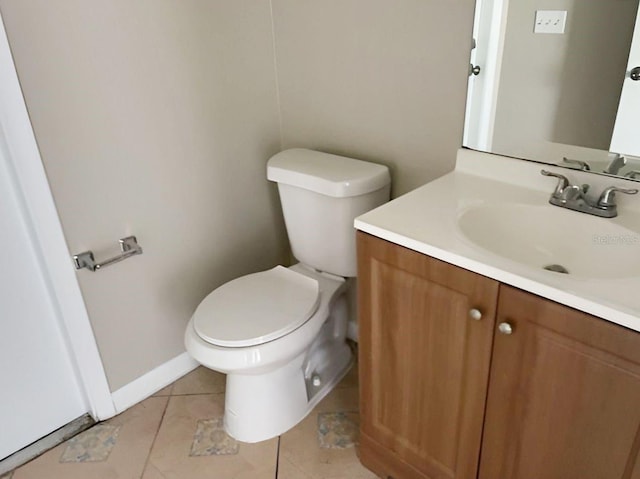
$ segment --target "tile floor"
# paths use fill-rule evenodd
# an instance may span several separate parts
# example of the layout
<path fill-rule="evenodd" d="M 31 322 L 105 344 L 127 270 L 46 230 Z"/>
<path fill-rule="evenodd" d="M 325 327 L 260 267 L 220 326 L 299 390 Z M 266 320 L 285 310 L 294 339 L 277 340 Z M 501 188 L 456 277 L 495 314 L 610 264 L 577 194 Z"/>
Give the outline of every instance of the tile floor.
<path fill-rule="evenodd" d="M 200 367 L 129 410 L 78 435 L 10 473 L 3 475 L 0 479 L 182 479 L 372 479 L 377 477 L 361 465 L 356 454 L 359 418 L 357 373 L 355 366 L 338 386 L 296 427 L 277 438 L 257 444 L 238 443 L 223 432 L 221 420 L 224 408 L 225 376 Z"/>

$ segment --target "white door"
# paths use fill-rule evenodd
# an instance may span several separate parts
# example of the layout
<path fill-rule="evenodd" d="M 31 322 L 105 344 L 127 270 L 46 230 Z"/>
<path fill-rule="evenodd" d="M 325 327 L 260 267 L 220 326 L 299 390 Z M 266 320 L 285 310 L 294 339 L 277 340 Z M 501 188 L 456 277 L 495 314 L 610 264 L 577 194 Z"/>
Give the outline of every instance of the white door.
<path fill-rule="evenodd" d="M 6 143 L 0 132 L 0 378 L 2 385 L 0 396 L 0 460 L 80 416 L 88 411 L 69 356 L 68 348 L 61 330 L 60 318 L 55 308 L 41 263 L 41 253 L 32 241 L 33 228 L 28 217 L 7 156 Z"/>
<path fill-rule="evenodd" d="M 508 6 L 508 0 L 477 0 L 474 22 L 473 41 L 472 49 L 470 58 L 471 66 L 477 68 L 475 75 L 470 73 L 468 88 L 463 142 L 463 146 L 483 151 L 490 151 L 491 149 L 499 82 L 500 70 L 506 23 L 505 19 Z"/>
<path fill-rule="evenodd" d="M 610 151 L 626 155 L 640 156 L 640 122 L 637 115 L 640 110 L 640 7 L 638 12 L 624 81 L 610 148 Z"/>

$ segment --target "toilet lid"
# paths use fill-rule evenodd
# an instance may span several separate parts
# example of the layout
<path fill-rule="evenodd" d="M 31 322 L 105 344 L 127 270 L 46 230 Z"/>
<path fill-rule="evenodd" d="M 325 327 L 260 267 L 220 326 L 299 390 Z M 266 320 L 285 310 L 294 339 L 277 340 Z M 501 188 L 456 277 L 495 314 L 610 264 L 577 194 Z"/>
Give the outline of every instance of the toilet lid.
<path fill-rule="evenodd" d="M 317 310 L 319 303 L 319 285 L 316 280 L 281 266 L 277 266 L 271 270 L 247 275 L 226 283 L 209 294 L 198 307 L 193 318 L 194 329 L 202 339 L 212 344 L 227 347 L 244 347 L 264 343 L 281 337 L 305 323 Z"/>

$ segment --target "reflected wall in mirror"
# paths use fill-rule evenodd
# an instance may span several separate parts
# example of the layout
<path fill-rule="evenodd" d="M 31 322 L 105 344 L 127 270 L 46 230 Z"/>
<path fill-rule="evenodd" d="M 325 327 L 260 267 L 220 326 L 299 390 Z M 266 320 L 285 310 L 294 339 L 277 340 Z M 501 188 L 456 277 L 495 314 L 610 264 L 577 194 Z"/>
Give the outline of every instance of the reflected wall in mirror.
<path fill-rule="evenodd" d="M 470 77 L 463 145 L 472 149 L 602 173 L 640 178 L 640 67 L 640 40 L 640 14 L 637 0 L 477 0 L 474 30 L 474 47 L 471 54 Z M 539 10 L 566 11 L 566 23 L 562 33 L 534 33 L 536 14 Z"/>

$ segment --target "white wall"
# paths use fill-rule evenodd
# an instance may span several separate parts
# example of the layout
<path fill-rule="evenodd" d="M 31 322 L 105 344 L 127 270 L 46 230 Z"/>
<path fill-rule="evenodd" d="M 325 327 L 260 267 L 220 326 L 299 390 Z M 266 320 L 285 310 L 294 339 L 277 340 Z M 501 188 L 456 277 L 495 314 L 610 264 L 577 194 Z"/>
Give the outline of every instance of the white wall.
<path fill-rule="evenodd" d="M 392 167 L 395 196 L 452 170 L 461 140 L 474 0 L 330 0 L 321 2 L 306 0 L 109 0 L 0 0 L 2 11 L 31 118 L 70 250 L 75 253 L 91 248 L 100 258 L 112 253 L 118 237 L 136 233 L 145 253 L 95 274 L 80 270 L 78 276 L 112 391 L 182 353 L 184 325 L 201 299 L 217 285 L 242 274 L 270 267 L 286 255 L 286 240 L 275 189 L 264 180 L 266 159 L 281 148 L 303 146 L 385 163 Z"/>
<path fill-rule="evenodd" d="M 78 0 L 3 0 L 0 4 L 29 112 L 71 253 L 92 249 L 99 258 L 112 255 L 118 238 L 136 233 L 145 253 L 97 273 L 79 271 L 78 277 L 112 391 L 182 353 L 184 327 L 199 301 L 216 286 L 234 277 L 274 265 L 286 255 L 286 243 L 275 190 L 265 179 L 266 160 L 280 148 L 278 111 L 269 2 L 237 1 L 112 0 L 105 2 Z"/>
<path fill-rule="evenodd" d="M 387 164 L 392 168 L 393 196 L 404 193 L 452 170 L 462 137 L 474 6 L 474 0 L 325 0 L 321 1 L 273 0 L 277 66 L 282 115 L 284 147 L 305 146 Z"/>

